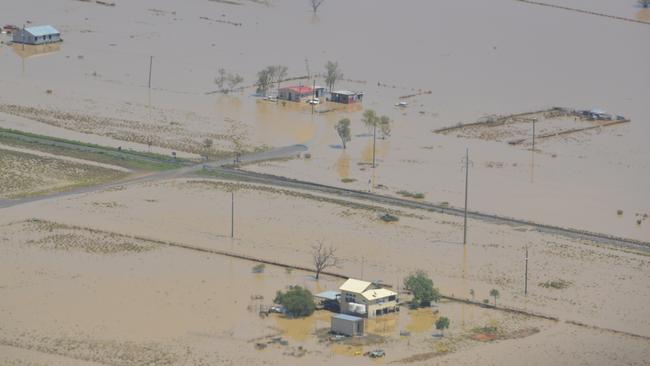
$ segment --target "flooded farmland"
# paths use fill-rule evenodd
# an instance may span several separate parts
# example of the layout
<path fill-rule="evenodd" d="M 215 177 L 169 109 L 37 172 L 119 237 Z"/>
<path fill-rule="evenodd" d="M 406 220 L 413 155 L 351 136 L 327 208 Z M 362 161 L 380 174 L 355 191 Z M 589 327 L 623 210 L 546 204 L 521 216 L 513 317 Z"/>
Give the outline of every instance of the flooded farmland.
<path fill-rule="evenodd" d="M 4 32 L 0 42 L 0 364 L 64 365 L 363 364 L 521 364 L 520 350 L 531 358 L 527 364 L 643 365 L 650 359 L 649 264 L 650 220 L 650 102 L 650 15 L 636 0 L 452 1 L 324 0 L 315 12 L 308 0 L 142 0 L 136 1 L 26 0 L 0 3 L 0 26 L 28 27 L 49 24 L 60 30 L 63 43 L 23 45 Z M 319 309 L 304 318 L 267 312 L 278 292 L 296 285 L 315 293 L 337 289 L 350 276 L 394 289 L 400 300 L 399 312 L 365 319 L 365 336 L 340 338 L 329 333 L 332 311 Z M 275 99 L 282 87 L 327 86 L 325 63 L 337 62 L 342 73 L 332 89 L 363 94 L 362 103 L 336 104 L 329 95 L 312 104 Z M 415 309 L 404 279 L 422 269 L 444 297 L 433 306 Z M 271 65 L 287 66 L 286 81 L 270 83 L 267 99 L 257 92 L 259 72 Z M 334 248 L 338 261 L 316 280 L 313 271 L 317 243 Z M 374 129 L 362 120 L 369 109 L 391 121 L 389 130 Z M 467 176 L 470 218 L 464 246 L 462 210 Z M 231 91 L 218 84 L 220 75 L 243 78 Z M 342 140 L 336 128 L 345 117 L 350 120 L 347 140 Z M 247 163 L 231 171 L 225 166 L 241 155 Z M 451 321 L 447 329 L 435 329 L 442 316 Z M 379 349 L 386 354 L 376 360 L 370 356 Z"/>

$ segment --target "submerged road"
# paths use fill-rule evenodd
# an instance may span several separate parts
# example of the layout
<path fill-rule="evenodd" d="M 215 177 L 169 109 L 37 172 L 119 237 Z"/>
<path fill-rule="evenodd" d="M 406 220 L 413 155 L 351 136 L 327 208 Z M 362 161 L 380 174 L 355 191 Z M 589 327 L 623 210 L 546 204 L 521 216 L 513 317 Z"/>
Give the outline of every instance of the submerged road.
<path fill-rule="evenodd" d="M 60 192 L 49 194 L 18 199 L 8 199 L 4 200 L 0 199 L 0 209 L 40 201 L 87 193 L 102 191 L 108 189 L 130 185 L 152 182 L 182 177 L 199 171 L 205 168 L 214 169 L 225 165 L 229 165 L 234 162 L 230 159 L 225 159 L 220 161 L 197 164 L 176 169 L 144 174 L 138 176 L 134 176 L 121 180 L 93 186 L 82 187 Z M 307 150 L 307 147 L 303 145 L 292 145 L 255 153 L 246 154 L 240 157 L 240 162 L 244 164 L 291 157 Z"/>
<path fill-rule="evenodd" d="M 241 170 L 222 166 L 213 170 L 228 179 L 240 180 L 289 188 L 314 191 L 368 201 L 375 203 L 412 209 L 417 209 L 457 216 L 464 216 L 464 209 L 440 205 L 434 203 L 410 200 L 367 192 L 348 189 L 292 179 L 284 177 Z M 600 243 L 626 247 L 632 249 L 650 252 L 650 242 L 598 233 L 583 230 L 544 224 L 531 221 L 475 211 L 468 211 L 468 218 L 499 224 L 505 224 L 513 226 L 523 227 L 541 232 L 560 235 L 576 239 L 582 239 Z"/>

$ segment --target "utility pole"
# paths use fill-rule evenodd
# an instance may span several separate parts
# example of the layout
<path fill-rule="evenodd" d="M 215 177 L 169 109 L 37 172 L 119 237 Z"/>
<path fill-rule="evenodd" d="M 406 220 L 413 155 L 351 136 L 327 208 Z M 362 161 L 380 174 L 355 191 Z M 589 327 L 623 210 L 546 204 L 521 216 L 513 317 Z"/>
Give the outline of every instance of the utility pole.
<path fill-rule="evenodd" d="M 234 238 L 234 191 L 232 191 L 231 194 L 231 238 Z"/>
<path fill-rule="evenodd" d="M 532 148 L 533 153 L 535 150 L 535 124 L 537 120 L 535 117 L 532 121 L 533 127 Z"/>
<path fill-rule="evenodd" d="M 465 186 L 465 195 L 464 216 L 464 229 L 463 244 L 466 244 L 467 240 L 467 217 L 468 195 L 468 181 L 469 161 L 468 148 L 466 149 L 465 168 L 466 173 Z"/>
<path fill-rule="evenodd" d="M 315 105 L 316 93 L 315 84 L 316 82 L 314 78 L 313 82 L 312 95 L 312 100 L 310 104 L 311 104 L 312 110 L 312 114 L 314 114 Z"/>
<path fill-rule="evenodd" d="M 151 84 L 152 68 L 153 56 L 150 56 L 150 64 L 149 71 L 148 86 L 150 90 L 151 88 Z"/>
<path fill-rule="evenodd" d="M 525 295 L 527 295 L 527 291 L 528 271 L 528 247 L 526 244 L 525 253 Z"/>
<path fill-rule="evenodd" d="M 376 131 L 377 121 L 374 121 L 373 128 L 373 159 L 372 166 L 374 170 L 375 167 L 375 162 L 376 144 Z"/>

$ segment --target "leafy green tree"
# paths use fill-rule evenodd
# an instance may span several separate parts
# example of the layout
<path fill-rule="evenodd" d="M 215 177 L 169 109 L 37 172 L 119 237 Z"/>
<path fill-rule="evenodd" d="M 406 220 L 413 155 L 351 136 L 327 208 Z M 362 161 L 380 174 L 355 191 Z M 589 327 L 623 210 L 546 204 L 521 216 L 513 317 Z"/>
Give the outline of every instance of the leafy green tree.
<path fill-rule="evenodd" d="M 274 303 L 283 305 L 286 309 L 288 315 L 295 317 L 302 317 L 311 315 L 315 309 L 315 305 L 312 293 L 308 290 L 299 286 L 290 286 L 287 292 L 278 291 L 274 300 Z"/>
<path fill-rule="evenodd" d="M 391 120 L 388 116 L 384 115 L 382 115 L 379 119 L 378 123 L 380 128 L 380 131 L 382 135 L 382 139 L 384 139 L 389 136 L 390 136 L 391 131 L 391 127 L 390 125 L 392 121 Z"/>
<path fill-rule="evenodd" d="M 500 295 L 499 291 L 496 289 L 492 289 L 490 292 L 490 297 L 491 295 L 494 299 L 494 305 L 496 308 L 497 304 L 497 299 Z"/>
<path fill-rule="evenodd" d="M 379 122 L 379 118 L 375 111 L 371 109 L 366 109 L 368 110 L 365 110 L 362 116 L 362 121 L 369 131 L 375 128 Z"/>
<path fill-rule="evenodd" d="M 446 317 L 441 317 L 437 319 L 435 325 L 437 330 L 441 331 L 441 333 L 444 337 L 444 329 L 448 329 L 450 324 L 450 322 L 448 318 Z"/>
<path fill-rule="evenodd" d="M 439 301 L 440 297 L 438 289 L 433 286 L 433 281 L 427 276 L 425 272 L 420 270 L 407 276 L 404 281 L 404 287 L 413 294 L 412 305 L 416 307 L 419 306 L 429 306 L 433 302 Z"/>
<path fill-rule="evenodd" d="M 337 62 L 328 61 L 325 66 L 326 70 L 326 74 L 325 81 L 331 93 L 333 88 L 333 87 L 337 81 L 343 79 L 343 74 L 339 67 Z"/>
<path fill-rule="evenodd" d="M 347 118 L 343 118 L 345 119 L 341 119 L 335 127 L 335 129 L 342 142 L 343 148 L 346 149 L 346 143 L 350 141 L 351 141 L 350 120 Z"/>

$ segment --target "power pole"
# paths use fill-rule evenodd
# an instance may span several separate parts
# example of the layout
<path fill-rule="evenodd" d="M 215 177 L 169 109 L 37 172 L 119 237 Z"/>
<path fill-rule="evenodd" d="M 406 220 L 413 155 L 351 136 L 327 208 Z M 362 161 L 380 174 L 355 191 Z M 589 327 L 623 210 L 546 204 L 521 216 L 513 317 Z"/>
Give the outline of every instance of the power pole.
<path fill-rule="evenodd" d="M 375 167 L 375 162 L 376 144 L 376 124 L 377 126 L 376 120 L 373 126 L 373 160 L 372 164 L 373 170 Z"/>
<path fill-rule="evenodd" d="M 464 216 L 464 229 L 463 244 L 466 244 L 467 234 L 467 217 L 468 195 L 468 178 L 469 164 L 469 160 L 468 149 L 466 149 L 465 168 L 466 172 L 465 187 L 465 195 Z"/>
<path fill-rule="evenodd" d="M 152 68 L 153 56 L 150 56 L 150 64 L 149 71 L 148 86 L 150 90 L 151 88 L 151 84 Z"/>
<path fill-rule="evenodd" d="M 533 153 L 535 150 L 535 124 L 537 120 L 535 117 L 532 121 L 533 127 L 532 148 Z"/>
<path fill-rule="evenodd" d="M 312 95 L 312 100 L 310 104 L 311 104 L 312 110 L 312 114 L 314 114 L 315 105 L 316 93 L 315 84 L 316 82 L 314 78 L 313 82 Z"/>
<path fill-rule="evenodd" d="M 235 191 L 231 192 L 231 238 L 234 238 L 234 192 Z"/>
<path fill-rule="evenodd" d="M 527 295 L 527 290 L 528 272 L 528 247 L 526 244 L 525 253 L 525 295 Z"/>

